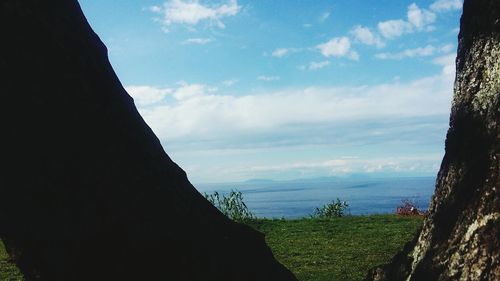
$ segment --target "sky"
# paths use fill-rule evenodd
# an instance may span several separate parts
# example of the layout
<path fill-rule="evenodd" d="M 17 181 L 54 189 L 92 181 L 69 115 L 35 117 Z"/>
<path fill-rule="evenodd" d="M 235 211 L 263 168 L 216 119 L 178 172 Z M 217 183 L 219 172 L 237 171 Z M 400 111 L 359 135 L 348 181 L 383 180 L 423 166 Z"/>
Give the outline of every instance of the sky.
<path fill-rule="evenodd" d="M 458 29 L 462 6 L 462 0 L 376 0 L 253 0 L 79 0 L 90 24 L 107 47 L 110 60 L 118 76 L 145 120 L 157 135 L 169 156 L 185 170 L 193 183 L 234 182 L 255 179 L 289 180 L 298 178 L 372 176 L 436 176 L 444 151 L 444 142 L 448 125 L 453 89 Z"/>

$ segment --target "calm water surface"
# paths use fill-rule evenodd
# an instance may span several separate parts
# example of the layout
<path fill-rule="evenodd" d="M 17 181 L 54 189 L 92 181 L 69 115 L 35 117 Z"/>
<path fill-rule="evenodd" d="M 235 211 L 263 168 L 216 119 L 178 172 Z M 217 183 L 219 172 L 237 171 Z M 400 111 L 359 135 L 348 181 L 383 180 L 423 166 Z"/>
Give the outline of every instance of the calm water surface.
<path fill-rule="evenodd" d="M 391 178 L 357 179 L 327 179 L 284 181 L 254 181 L 241 183 L 201 184 L 195 185 L 199 191 L 209 193 L 215 191 L 226 193 L 232 189 L 236 189 L 242 192 L 246 203 L 253 213 L 259 217 L 276 218 L 290 218 L 307 217 L 318 207 L 338 198 L 349 203 L 348 211 L 353 215 L 374 214 L 394 213 L 397 205 L 405 198 L 413 200 L 422 209 L 426 210 L 434 189 L 435 177 L 419 177 L 417 178 Z"/>

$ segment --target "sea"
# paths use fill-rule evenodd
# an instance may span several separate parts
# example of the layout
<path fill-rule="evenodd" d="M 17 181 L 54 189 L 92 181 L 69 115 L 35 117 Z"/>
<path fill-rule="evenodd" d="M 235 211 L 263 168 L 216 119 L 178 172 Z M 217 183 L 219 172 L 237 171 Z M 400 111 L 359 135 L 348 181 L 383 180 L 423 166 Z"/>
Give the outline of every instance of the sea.
<path fill-rule="evenodd" d="M 283 181 L 257 180 L 235 183 L 199 183 L 194 186 L 202 193 L 210 193 L 216 191 L 222 194 L 226 194 L 233 190 L 241 191 L 245 202 L 248 207 L 257 217 L 266 218 L 294 218 L 309 217 L 315 209 L 338 198 L 342 201 L 346 201 L 349 206 L 346 210 L 346 215 L 391 214 L 395 213 L 397 206 L 401 204 L 402 200 L 410 200 L 421 210 L 427 210 L 432 195 L 435 187 L 435 177 L 389 177 L 385 178 L 323 178 Z"/>

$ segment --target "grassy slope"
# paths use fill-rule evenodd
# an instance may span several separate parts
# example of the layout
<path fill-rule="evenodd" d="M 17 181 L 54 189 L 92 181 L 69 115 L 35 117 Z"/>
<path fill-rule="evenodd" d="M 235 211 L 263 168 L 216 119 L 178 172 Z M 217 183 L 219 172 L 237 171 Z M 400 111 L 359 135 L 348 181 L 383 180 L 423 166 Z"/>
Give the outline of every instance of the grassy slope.
<path fill-rule="evenodd" d="M 368 269 L 376 265 L 388 262 L 395 253 L 402 248 L 406 241 L 410 241 L 422 222 L 422 218 L 401 218 L 391 215 L 379 215 L 377 216 L 358 216 L 339 218 L 328 220 L 311 219 L 289 220 L 257 220 L 248 224 L 265 233 L 267 242 L 272 249 L 277 259 L 295 273 L 299 280 L 304 281 L 362 280 Z M 0 240 L 0 281 L 23 281 L 22 276 L 14 265 L 8 262 L 8 257 Z"/>
<path fill-rule="evenodd" d="M 364 278 L 368 270 L 376 265 L 387 263 L 400 250 L 406 242 L 411 240 L 421 225 L 423 219 L 416 217 L 397 217 L 393 215 L 379 215 L 375 216 L 356 216 L 339 218 L 328 220 L 311 219 L 291 220 L 258 220 L 249 224 L 266 234 L 266 241 L 272 249 L 277 259 L 286 266 L 302 281 L 309 281 L 360 280 Z"/>
<path fill-rule="evenodd" d="M 0 281 L 22 281 L 23 279 L 22 275 L 17 268 L 17 267 L 8 261 L 8 255 L 5 250 L 4 246 L 1 240 L 0 241 Z"/>

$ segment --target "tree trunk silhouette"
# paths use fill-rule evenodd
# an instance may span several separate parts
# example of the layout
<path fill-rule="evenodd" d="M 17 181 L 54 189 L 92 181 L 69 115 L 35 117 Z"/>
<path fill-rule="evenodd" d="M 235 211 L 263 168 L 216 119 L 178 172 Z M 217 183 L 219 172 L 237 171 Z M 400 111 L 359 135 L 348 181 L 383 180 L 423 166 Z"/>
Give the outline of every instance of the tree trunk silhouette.
<path fill-rule="evenodd" d="M 262 235 L 246 226 L 228 220 L 199 194 L 189 182 L 184 171 L 167 156 L 157 138 L 138 113 L 132 99 L 125 91 L 108 61 L 106 48 L 89 26 L 76 0 L 1 0 L 0 5 L 0 35 L 1 126 L 0 219 L 0 236 L 4 241 L 10 254 L 26 276 L 26 280 L 66 281 L 71 280 L 199 280 L 228 281 L 297 280 L 290 272 L 275 260 Z"/>

